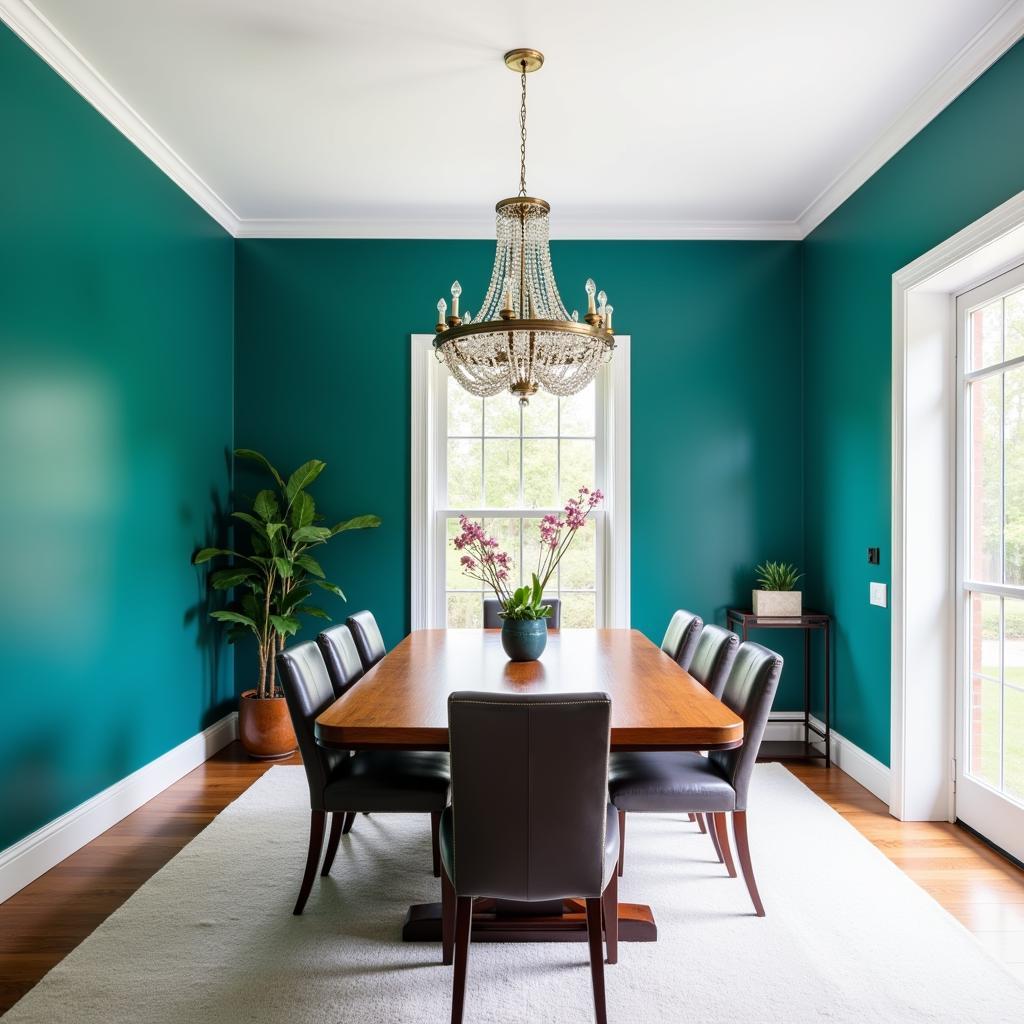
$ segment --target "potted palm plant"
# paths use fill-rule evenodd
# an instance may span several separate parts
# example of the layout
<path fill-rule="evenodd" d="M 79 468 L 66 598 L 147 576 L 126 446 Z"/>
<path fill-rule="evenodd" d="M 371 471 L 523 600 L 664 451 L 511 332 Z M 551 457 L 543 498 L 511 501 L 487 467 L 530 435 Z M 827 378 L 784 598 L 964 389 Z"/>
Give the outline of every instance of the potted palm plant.
<path fill-rule="evenodd" d="M 543 592 L 578 531 L 585 525 L 590 513 L 603 499 L 602 491 L 581 487 L 577 496 L 566 503 L 562 514 L 546 514 L 539 522 L 540 543 L 537 570 L 531 574 L 531 584 L 514 588 L 509 584 L 513 561 L 508 553 L 501 550 L 497 539 L 487 535 L 482 525 L 463 515 L 459 516 L 460 532 L 453 540 L 454 547 L 462 553 L 460 563 L 464 575 L 483 583 L 493 591 L 501 606 L 500 615 L 502 619 L 501 641 L 505 651 L 511 661 L 532 661 L 540 657 L 547 643 L 547 620 L 552 612 L 551 606 L 544 603 Z"/>
<path fill-rule="evenodd" d="M 248 544 L 237 549 L 202 548 L 191 559 L 197 565 L 221 558 L 230 562 L 210 575 L 209 584 L 218 591 L 234 590 L 234 601 L 225 609 L 211 612 L 211 617 L 227 625 L 229 643 L 251 634 L 256 639 L 259 669 L 258 684 L 239 695 L 239 736 L 247 752 L 255 758 L 279 758 L 296 750 L 296 740 L 283 695 L 277 684 L 275 658 L 301 626 L 300 615 L 331 619 L 326 610 L 309 603 L 314 587 L 345 600 L 341 588 L 329 580 L 311 552 L 341 532 L 380 526 L 380 519 L 374 515 L 363 515 L 325 527 L 308 490 L 327 465 L 318 459 L 306 462 L 285 479 L 263 454 L 249 449 L 237 449 L 234 456 L 257 463 L 273 481 L 273 486 L 259 491 L 248 510 L 233 511 L 232 516 L 247 526 Z"/>
<path fill-rule="evenodd" d="M 802 614 L 802 592 L 795 589 L 797 582 L 802 576 L 793 564 L 778 562 L 766 562 L 756 567 L 757 579 L 760 588 L 753 591 L 753 612 L 758 617 L 796 617 Z"/>

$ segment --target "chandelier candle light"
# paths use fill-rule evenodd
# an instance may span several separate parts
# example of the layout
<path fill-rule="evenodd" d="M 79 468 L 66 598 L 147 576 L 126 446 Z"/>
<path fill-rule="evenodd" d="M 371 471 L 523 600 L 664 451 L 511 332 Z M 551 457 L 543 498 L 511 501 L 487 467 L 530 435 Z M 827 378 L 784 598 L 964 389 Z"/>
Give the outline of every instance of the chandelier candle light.
<path fill-rule="evenodd" d="M 567 312 L 554 279 L 549 247 L 549 203 L 526 194 L 526 75 L 541 68 L 544 55 L 533 49 L 515 49 L 504 55 L 506 67 L 521 74 L 520 144 L 521 166 L 519 195 L 496 203 L 497 247 L 488 291 L 475 319 L 468 310 L 460 316 L 459 301 L 463 290 L 457 280 L 451 286 L 451 313 L 446 318 L 447 302 L 443 297 L 437 305 L 435 353 L 465 390 L 478 397 L 491 397 L 506 390 L 519 397 L 522 406 L 540 389 L 560 397 L 574 394 L 586 387 L 613 352 L 612 307 L 590 278 L 586 281 L 587 311 L 581 323 L 577 311 Z"/>

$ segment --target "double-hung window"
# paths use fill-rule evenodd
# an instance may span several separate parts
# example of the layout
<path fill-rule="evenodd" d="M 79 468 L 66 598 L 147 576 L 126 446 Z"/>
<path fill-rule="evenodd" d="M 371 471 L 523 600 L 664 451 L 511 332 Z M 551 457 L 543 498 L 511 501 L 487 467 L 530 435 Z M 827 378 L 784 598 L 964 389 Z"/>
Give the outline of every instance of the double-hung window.
<path fill-rule="evenodd" d="M 479 521 L 513 558 L 513 583 L 528 583 L 540 557 L 539 524 L 544 514 L 560 512 L 581 487 L 602 489 L 606 498 L 577 536 L 544 593 L 562 600 L 562 628 L 591 628 L 607 625 L 628 625 L 628 537 L 629 515 L 628 444 L 628 339 L 619 339 L 613 359 L 580 394 L 559 398 L 540 391 L 523 406 L 508 392 L 491 398 L 476 398 L 460 387 L 433 357 L 430 335 L 413 338 L 413 390 L 412 627 L 473 628 L 483 624 L 483 599 L 494 596 L 462 573 L 452 542 L 461 514 Z"/>

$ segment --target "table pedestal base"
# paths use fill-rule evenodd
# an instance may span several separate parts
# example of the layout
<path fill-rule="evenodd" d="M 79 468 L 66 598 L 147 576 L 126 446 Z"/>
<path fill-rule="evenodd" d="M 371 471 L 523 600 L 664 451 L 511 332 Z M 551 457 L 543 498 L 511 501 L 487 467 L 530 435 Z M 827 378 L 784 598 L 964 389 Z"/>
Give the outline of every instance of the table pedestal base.
<path fill-rule="evenodd" d="M 582 900 L 549 901 L 542 903 L 521 903 L 505 900 L 477 899 L 474 904 L 472 942 L 526 942 L 587 941 L 586 909 Z M 404 922 L 402 932 L 403 941 L 441 941 L 442 926 L 441 903 L 411 905 Z M 619 941 L 657 941 L 657 928 L 651 908 L 647 905 L 619 903 Z"/>

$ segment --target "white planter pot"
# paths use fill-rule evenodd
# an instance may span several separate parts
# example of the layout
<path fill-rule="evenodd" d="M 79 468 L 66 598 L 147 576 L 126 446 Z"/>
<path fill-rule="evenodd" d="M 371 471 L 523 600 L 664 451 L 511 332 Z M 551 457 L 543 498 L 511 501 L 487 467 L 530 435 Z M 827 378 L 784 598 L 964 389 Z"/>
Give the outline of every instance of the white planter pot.
<path fill-rule="evenodd" d="M 759 617 L 799 617 L 802 613 L 802 591 L 777 591 L 755 590 L 752 593 L 753 613 Z"/>

